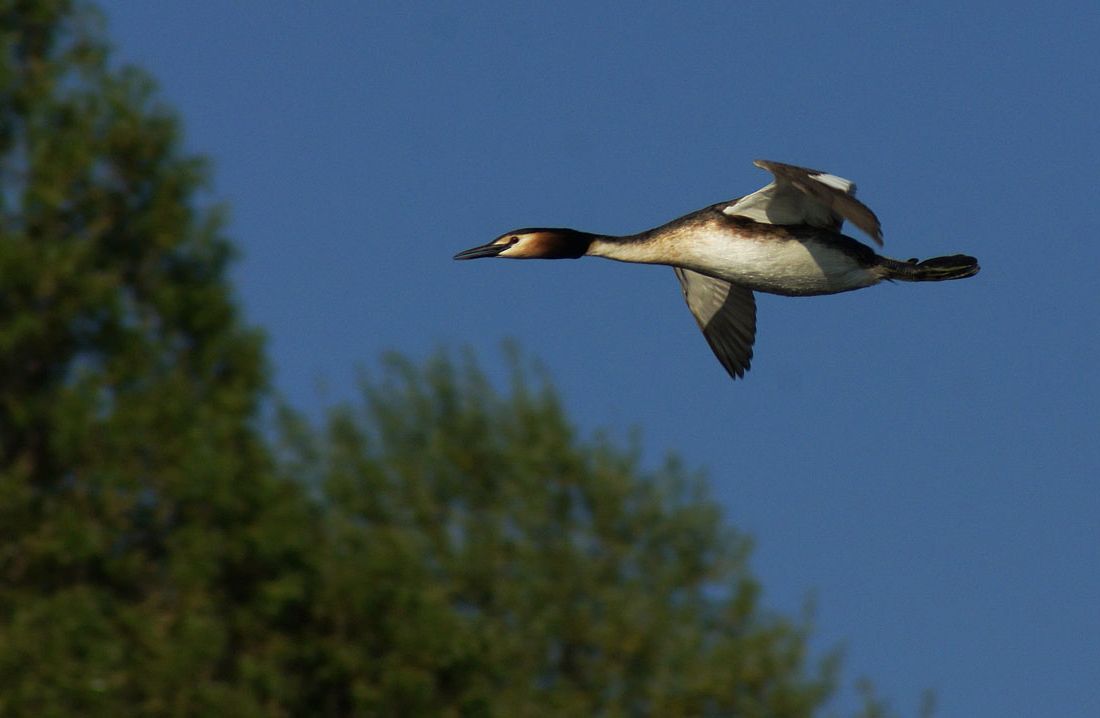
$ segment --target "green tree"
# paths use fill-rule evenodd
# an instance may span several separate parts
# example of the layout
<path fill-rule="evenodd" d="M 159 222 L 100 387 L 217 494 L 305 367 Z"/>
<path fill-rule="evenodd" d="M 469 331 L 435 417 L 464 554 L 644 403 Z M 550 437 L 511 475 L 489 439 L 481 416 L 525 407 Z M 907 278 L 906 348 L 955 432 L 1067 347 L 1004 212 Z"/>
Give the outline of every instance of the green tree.
<path fill-rule="evenodd" d="M 308 546 L 311 522 L 299 519 L 296 532 L 280 531 L 283 520 L 310 512 L 300 490 L 274 478 L 267 451 L 253 425 L 266 380 L 259 335 L 242 326 L 224 275 L 231 251 L 220 230 L 219 212 L 205 202 L 203 163 L 180 152 L 177 122 L 155 99 L 150 80 L 133 69 L 112 70 L 95 12 L 62 0 L 0 1 L 0 715 L 242 714 L 267 712 L 272 627 L 293 613 L 295 542 Z"/>
<path fill-rule="evenodd" d="M 698 480 L 672 461 L 653 473 L 640 468 L 636 451 L 578 437 L 546 383 L 531 382 L 519 361 L 514 363 L 510 392 L 500 394 L 470 360 L 456 363 L 441 354 L 421 368 L 393 356 L 381 381 L 364 381 L 361 406 L 336 408 L 320 433 L 292 414 L 284 416 L 285 471 L 308 480 L 322 495 L 327 512 L 318 589 L 310 605 L 316 633 L 331 649 L 314 653 L 311 706 L 327 715 L 675 716 L 807 716 L 816 714 L 832 692 L 835 661 L 814 662 L 807 657 L 807 625 L 763 612 L 758 603 L 759 587 L 746 568 L 749 541 L 726 526 Z"/>

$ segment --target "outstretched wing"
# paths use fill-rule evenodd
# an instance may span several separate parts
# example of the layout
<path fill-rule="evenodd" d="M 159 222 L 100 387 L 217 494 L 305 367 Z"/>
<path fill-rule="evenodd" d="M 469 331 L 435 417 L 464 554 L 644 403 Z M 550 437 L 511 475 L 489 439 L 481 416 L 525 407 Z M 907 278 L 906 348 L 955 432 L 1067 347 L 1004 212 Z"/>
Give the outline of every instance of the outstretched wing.
<path fill-rule="evenodd" d="M 680 267 L 674 268 L 686 301 L 712 351 L 732 378 L 742 377 L 749 368 L 753 353 L 756 325 L 756 308 L 753 294 L 751 290 Z"/>
<path fill-rule="evenodd" d="M 725 214 L 741 216 L 760 222 L 783 225 L 805 224 L 839 231 L 844 220 L 848 220 L 866 233 L 879 245 L 883 245 L 881 228 L 878 218 L 868 207 L 854 197 L 856 188 L 854 183 L 846 179 L 816 170 L 770 161 L 756 160 L 755 165 L 772 173 L 776 180 L 756 192 L 734 201 L 722 210 Z"/>

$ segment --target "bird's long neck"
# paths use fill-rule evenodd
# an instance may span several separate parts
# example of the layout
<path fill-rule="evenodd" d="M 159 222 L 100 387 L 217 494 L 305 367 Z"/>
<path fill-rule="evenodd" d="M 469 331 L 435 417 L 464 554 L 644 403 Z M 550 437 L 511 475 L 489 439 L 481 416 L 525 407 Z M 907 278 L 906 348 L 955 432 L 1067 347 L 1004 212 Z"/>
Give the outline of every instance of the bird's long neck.
<path fill-rule="evenodd" d="M 592 256 L 597 256 L 624 262 L 656 264 L 668 262 L 668 255 L 662 251 L 661 243 L 657 241 L 651 236 L 652 232 L 645 232 L 640 234 L 619 236 L 609 235 L 593 235 L 586 254 Z"/>

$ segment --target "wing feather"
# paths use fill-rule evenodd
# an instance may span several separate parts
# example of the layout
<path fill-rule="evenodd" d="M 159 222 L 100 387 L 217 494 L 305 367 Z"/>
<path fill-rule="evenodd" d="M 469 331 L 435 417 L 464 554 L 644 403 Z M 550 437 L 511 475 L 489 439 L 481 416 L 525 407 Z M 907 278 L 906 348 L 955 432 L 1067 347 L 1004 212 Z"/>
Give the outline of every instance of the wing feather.
<path fill-rule="evenodd" d="M 776 180 L 760 190 L 735 201 L 722 210 L 726 214 L 742 216 L 761 222 L 784 225 L 805 224 L 839 231 L 846 219 L 866 233 L 879 245 L 883 245 L 880 221 L 872 210 L 854 197 L 856 186 L 851 181 L 817 170 L 765 160 L 756 160 L 755 165 L 772 173 Z"/>
<path fill-rule="evenodd" d="M 679 267 L 673 267 L 686 301 L 712 351 L 732 378 L 742 377 L 750 367 L 756 328 L 756 307 L 752 291 L 725 281 Z"/>

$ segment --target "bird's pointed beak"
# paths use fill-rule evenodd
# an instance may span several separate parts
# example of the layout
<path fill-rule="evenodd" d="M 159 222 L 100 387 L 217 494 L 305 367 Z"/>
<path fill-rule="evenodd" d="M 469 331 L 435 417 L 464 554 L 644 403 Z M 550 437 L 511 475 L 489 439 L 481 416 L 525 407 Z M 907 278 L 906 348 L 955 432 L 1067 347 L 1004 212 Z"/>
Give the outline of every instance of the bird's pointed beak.
<path fill-rule="evenodd" d="M 491 243 L 471 248 L 458 253 L 452 257 L 456 260 L 464 260 L 496 256 L 509 247 L 508 243 L 496 243 Z"/>

